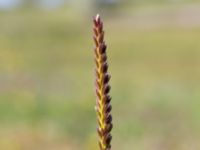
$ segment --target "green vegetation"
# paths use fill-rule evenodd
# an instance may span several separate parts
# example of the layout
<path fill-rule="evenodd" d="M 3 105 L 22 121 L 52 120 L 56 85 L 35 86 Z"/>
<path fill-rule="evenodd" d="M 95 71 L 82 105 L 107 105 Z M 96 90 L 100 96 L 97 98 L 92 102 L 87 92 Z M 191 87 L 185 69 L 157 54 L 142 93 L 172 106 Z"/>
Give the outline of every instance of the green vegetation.
<path fill-rule="evenodd" d="M 6 12 L 0 14 L 0 109 L 0 149 L 4 150 L 65 150 L 93 150 L 97 149 L 96 122 L 95 116 L 94 73 L 92 30 L 91 32 L 92 22 L 91 18 L 71 17 L 70 12 L 61 11 L 52 12 L 39 11 L 35 12 Z M 112 88 L 114 125 L 113 136 L 113 150 L 128 150 L 132 149 L 141 150 L 158 150 L 162 149 L 171 150 L 199 149 L 200 115 L 199 102 L 200 94 L 200 58 L 200 44 L 199 39 L 200 27 L 182 27 L 174 25 L 146 28 L 135 26 L 131 19 L 127 19 L 120 18 L 106 18 L 105 23 L 110 69 L 112 76 L 111 84 Z"/>

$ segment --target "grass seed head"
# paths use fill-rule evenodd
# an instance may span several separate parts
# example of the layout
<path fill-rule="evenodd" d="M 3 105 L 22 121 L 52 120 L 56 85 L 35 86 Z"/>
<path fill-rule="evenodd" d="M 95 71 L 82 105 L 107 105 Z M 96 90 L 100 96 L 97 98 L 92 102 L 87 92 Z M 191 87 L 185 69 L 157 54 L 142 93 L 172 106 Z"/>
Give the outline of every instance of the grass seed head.
<path fill-rule="evenodd" d="M 109 83 L 111 77 L 108 73 L 108 68 L 107 55 L 106 53 L 107 47 L 104 41 L 104 36 L 103 23 L 101 19 L 99 14 L 98 14 L 93 18 L 94 28 L 93 26 L 94 37 L 93 37 L 95 45 L 94 51 L 95 55 L 95 62 L 96 66 L 95 70 L 96 78 L 95 84 L 96 90 L 96 105 L 95 109 L 97 113 L 98 126 L 97 130 L 99 138 L 99 144 L 100 150 L 111 150 L 111 139 L 112 141 L 111 131 L 113 126 L 112 121 L 112 117 L 111 113 L 112 107 L 110 103 L 111 102 L 111 98 L 109 94 L 111 87 Z"/>

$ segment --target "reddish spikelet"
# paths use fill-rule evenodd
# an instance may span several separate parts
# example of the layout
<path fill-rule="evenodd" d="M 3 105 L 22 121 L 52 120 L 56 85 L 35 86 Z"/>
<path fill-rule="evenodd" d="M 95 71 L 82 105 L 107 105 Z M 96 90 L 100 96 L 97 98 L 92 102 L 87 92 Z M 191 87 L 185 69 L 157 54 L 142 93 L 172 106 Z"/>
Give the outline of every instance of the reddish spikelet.
<path fill-rule="evenodd" d="M 94 30 L 94 37 L 93 37 L 95 45 L 94 51 L 95 53 L 95 59 L 96 67 L 95 71 L 96 75 L 96 98 L 97 96 L 96 105 L 97 116 L 98 122 L 98 126 L 97 130 L 99 137 L 99 144 L 100 150 L 111 150 L 111 141 L 112 137 L 110 132 L 111 132 L 113 126 L 112 123 L 111 109 L 112 109 L 110 102 L 111 101 L 111 97 L 109 96 L 109 92 L 111 88 L 109 84 L 110 76 L 108 73 L 108 69 L 107 56 L 106 51 L 107 47 L 104 41 L 104 38 L 103 23 L 99 15 L 95 15 L 97 16 L 93 19 L 94 25 L 93 32 Z"/>

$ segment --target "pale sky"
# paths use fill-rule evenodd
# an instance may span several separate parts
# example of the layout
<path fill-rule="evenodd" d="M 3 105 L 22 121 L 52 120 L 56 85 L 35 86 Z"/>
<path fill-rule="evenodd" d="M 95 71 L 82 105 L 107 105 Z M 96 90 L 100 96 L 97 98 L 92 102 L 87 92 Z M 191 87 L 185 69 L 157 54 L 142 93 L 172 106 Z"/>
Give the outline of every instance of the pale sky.
<path fill-rule="evenodd" d="M 14 7 L 15 6 L 20 3 L 20 0 L 0 0 L 0 8 L 5 8 L 5 9 Z"/>
<path fill-rule="evenodd" d="M 55 8 L 60 6 L 65 2 L 67 1 L 65 0 L 40 0 L 38 1 L 41 6 L 44 7 L 51 8 Z M 18 5 L 23 0 L 0 0 L 0 9 L 7 9 L 12 8 Z"/>

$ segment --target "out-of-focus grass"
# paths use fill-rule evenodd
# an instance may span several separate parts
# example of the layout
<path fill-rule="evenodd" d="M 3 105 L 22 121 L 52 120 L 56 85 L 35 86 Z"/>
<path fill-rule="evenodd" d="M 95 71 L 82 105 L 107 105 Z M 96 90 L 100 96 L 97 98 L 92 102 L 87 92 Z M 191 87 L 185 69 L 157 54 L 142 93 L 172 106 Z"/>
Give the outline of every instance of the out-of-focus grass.
<path fill-rule="evenodd" d="M 94 112 L 95 99 L 93 87 L 94 71 L 92 43 L 90 18 L 81 19 L 70 17 L 69 12 L 38 12 L 9 12 L 0 14 L 0 103 L 0 149 L 13 150 L 41 150 L 67 149 L 71 150 L 82 149 L 97 149 L 95 110 Z M 200 129 L 199 107 L 200 73 L 200 45 L 199 40 L 200 28 L 183 28 L 175 26 L 163 26 L 155 28 L 136 28 L 129 20 L 105 18 L 106 39 L 108 44 L 109 61 L 112 78 L 111 82 L 112 88 L 114 125 L 113 136 L 113 149 L 129 150 L 134 148 L 140 150 L 174 150 L 199 149 L 200 145 L 198 141 Z"/>

